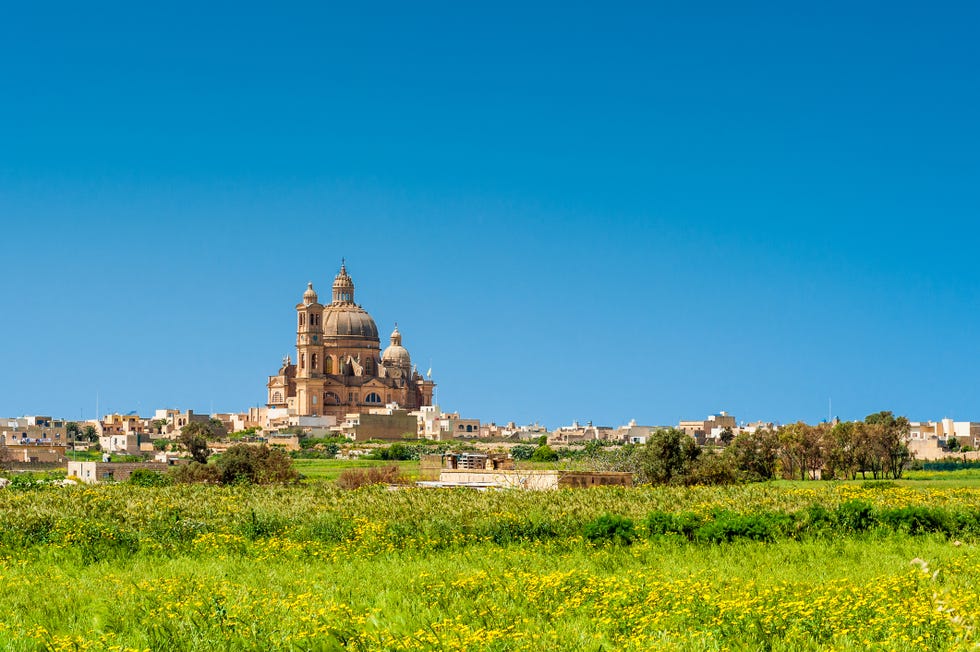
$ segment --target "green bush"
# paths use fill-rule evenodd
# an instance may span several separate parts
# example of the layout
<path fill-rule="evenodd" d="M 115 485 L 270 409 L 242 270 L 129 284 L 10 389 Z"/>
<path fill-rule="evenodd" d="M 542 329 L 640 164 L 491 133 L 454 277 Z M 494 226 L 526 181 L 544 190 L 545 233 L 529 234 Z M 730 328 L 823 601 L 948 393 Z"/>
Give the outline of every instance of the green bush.
<path fill-rule="evenodd" d="M 865 531 L 871 528 L 875 523 L 875 517 L 874 510 L 871 504 L 865 501 L 855 499 L 844 502 L 840 505 L 836 512 L 836 520 L 839 526 L 844 529 L 859 532 Z"/>
<path fill-rule="evenodd" d="M 218 459 L 216 465 L 220 472 L 220 483 L 225 484 L 243 483 L 252 484 L 263 484 L 295 482 L 298 478 L 298 473 L 293 469 L 290 457 L 282 451 L 265 445 L 256 446 L 245 444 L 238 444 L 229 447 Z"/>
<path fill-rule="evenodd" d="M 148 469 L 136 469 L 129 475 L 128 483 L 132 485 L 144 487 L 157 487 L 169 485 L 173 483 L 173 478 L 162 473 Z"/>
<path fill-rule="evenodd" d="M 809 534 L 807 535 L 823 534 L 833 529 L 835 514 L 823 506 L 818 504 L 813 504 L 793 515 L 793 523 L 796 535 Z"/>
<path fill-rule="evenodd" d="M 583 532 L 586 539 L 594 543 L 609 543 L 619 545 L 630 545 L 635 537 L 634 523 L 631 519 L 616 515 L 604 514 L 586 524 Z"/>
<path fill-rule="evenodd" d="M 906 506 L 906 507 L 882 510 L 877 515 L 878 520 L 881 524 L 898 531 L 905 531 L 910 534 L 935 533 L 952 534 L 959 530 L 958 524 L 943 509 L 921 506 Z"/>
<path fill-rule="evenodd" d="M 881 490 L 892 489 L 898 485 L 894 481 L 888 480 L 868 480 L 861 483 L 861 489 Z"/>
<path fill-rule="evenodd" d="M 758 541 L 773 541 L 788 532 L 793 519 L 787 514 L 776 512 L 765 512 L 754 514 L 739 514 L 727 511 L 723 511 L 715 514 L 713 519 L 709 520 L 696 530 L 694 534 L 695 540 L 714 543 L 727 542 L 737 539 L 746 539 Z"/>
<path fill-rule="evenodd" d="M 530 458 L 532 462 L 553 462 L 558 460 L 559 456 L 556 451 L 546 444 L 544 444 L 537 447 Z"/>
<path fill-rule="evenodd" d="M 675 516 L 669 513 L 657 510 L 649 513 L 646 518 L 645 523 L 647 530 L 649 536 L 660 536 L 668 534 L 678 533 L 675 524 Z"/>

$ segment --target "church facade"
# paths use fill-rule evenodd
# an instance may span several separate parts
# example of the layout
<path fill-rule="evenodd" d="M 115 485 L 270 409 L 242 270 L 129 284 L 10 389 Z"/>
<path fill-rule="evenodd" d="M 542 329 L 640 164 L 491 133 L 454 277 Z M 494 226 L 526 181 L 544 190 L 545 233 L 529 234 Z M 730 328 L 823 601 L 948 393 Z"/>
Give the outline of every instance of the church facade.
<path fill-rule="evenodd" d="M 401 335 L 396 325 L 387 348 L 381 350 L 377 327 L 370 315 L 354 301 L 354 284 L 343 263 L 333 283 L 331 303 L 323 306 L 320 302 L 311 282 L 297 305 L 296 360 L 287 355 L 278 373 L 269 377 L 267 407 L 285 408 L 291 416 L 334 416 L 340 421 L 349 413 L 367 413 L 370 409 L 396 402 L 400 408 L 412 410 L 431 403 L 435 383 L 419 374 L 402 342 Z"/>

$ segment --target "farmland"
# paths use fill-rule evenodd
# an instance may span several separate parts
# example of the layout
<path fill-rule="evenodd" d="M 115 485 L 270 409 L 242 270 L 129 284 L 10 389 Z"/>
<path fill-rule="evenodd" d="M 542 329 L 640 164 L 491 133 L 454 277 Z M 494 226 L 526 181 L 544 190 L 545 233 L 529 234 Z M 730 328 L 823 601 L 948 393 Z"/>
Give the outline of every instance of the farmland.
<path fill-rule="evenodd" d="M 966 649 L 975 644 L 979 578 L 980 489 L 930 478 L 902 483 L 820 483 L 723 487 L 603 489 L 543 493 L 365 489 L 346 492 L 319 480 L 292 487 L 134 486 L 62 487 L 0 492 L 0 611 L 0 647 L 13 650 L 136 649 L 469 649 L 473 650 L 612 649 Z"/>

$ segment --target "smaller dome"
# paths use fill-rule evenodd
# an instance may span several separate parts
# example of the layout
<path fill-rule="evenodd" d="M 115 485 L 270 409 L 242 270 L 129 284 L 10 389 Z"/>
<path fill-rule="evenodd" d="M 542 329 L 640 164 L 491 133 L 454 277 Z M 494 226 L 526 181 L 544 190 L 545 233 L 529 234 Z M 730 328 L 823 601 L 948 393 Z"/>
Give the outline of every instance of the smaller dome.
<path fill-rule="evenodd" d="M 303 303 L 309 305 L 316 303 L 318 299 L 318 295 L 313 288 L 312 282 L 309 282 L 306 290 L 303 295 Z"/>
<path fill-rule="evenodd" d="M 389 365 L 407 368 L 411 366 L 410 356 L 408 351 L 401 345 L 402 337 L 396 325 L 394 330 L 391 335 L 391 342 L 390 346 L 386 348 L 382 354 L 382 362 Z"/>
<path fill-rule="evenodd" d="M 401 367 L 409 367 L 411 364 L 409 352 L 403 347 L 399 345 L 391 345 L 385 349 L 382 355 L 382 361 L 388 364 Z"/>

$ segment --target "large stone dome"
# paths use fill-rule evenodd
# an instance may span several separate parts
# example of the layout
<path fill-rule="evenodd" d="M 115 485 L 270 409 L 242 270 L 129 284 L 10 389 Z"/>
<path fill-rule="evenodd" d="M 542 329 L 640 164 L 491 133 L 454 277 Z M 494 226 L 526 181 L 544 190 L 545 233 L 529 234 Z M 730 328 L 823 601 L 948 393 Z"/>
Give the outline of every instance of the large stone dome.
<path fill-rule="evenodd" d="M 379 343 L 378 331 L 375 322 L 366 311 L 354 302 L 354 285 L 351 278 L 347 273 L 344 262 L 333 284 L 333 301 L 325 307 L 323 314 L 323 335 L 325 339 L 340 338 L 361 338 L 370 340 L 375 343 Z"/>
<path fill-rule="evenodd" d="M 332 304 L 325 307 L 323 314 L 323 338 L 331 338 L 336 337 L 343 338 L 352 337 L 369 339 L 375 342 L 379 341 L 377 326 L 369 314 L 362 307 L 352 304 Z"/>

